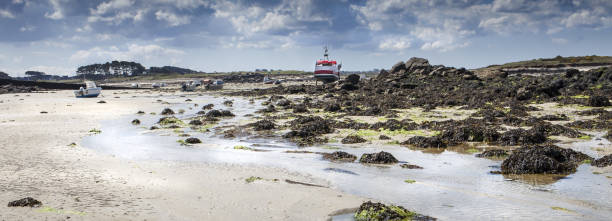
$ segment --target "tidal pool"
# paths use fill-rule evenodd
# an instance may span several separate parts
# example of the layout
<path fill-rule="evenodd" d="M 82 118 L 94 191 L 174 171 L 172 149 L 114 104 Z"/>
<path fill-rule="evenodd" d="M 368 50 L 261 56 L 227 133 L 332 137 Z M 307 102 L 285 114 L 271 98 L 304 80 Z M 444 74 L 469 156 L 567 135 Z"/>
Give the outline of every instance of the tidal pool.
<path fill-rule="evenodd" d="M 162 99 L 170 103 L 165 105 L 175 110 L 183 109 L 186 113 L 174 115 L 182 119 L 194 116 L 204 104 L 213 103 L 216 109 L 227 109 L 232 111 L 237 117 L 223 120 L 209 132 L 200 132 L 185 128 L 184 132 L 202 140 L 203 144 L 188 146 L 179 145 L 176 140 L 185 139 L 171 129 L 147 130 L 162 116 L 156 115 L 130 115 L 119 119 L 102 122 L 101 133 L 84 138 L 80 145 L 104 153 L 134 160 L 168 160 L 275 166 L 310 175 L 327 180 L 332 187 L 353 194 L 403 206 L 408 209 L 443 220 L 608 220 L 612 215 L 612 180 L 603 175 L 593 174 L 589 165 L 583 163 L 575 173 L 564 177 L 539 175 L 509 176 L 490 174 L 491 170 L 499 170 L 501 161 L 475 157 L 473 153 L 462 153 L 449 150 L 441 150 L 433 153 L 392 145 L 377 146 L 365 144 L 358 147 L 339 144 L 330 144 L 301 148 L 280 138 L 247 137 L 227 139 L 218 133 L 223 126 L 244 124 L 251 118 L 243 116 L 262 108 L 259 100 L 251 104 L 247 99 L 232 97 L 233 105 L 229 107 L 223 105 L 224 98 L 206 95 L 194 96 L 184 97 L 150 97 L 154 99 Z M 404 169 L 398 165 L 382 166 L 366 165 L 358 163 L 336 163 L 323 160 L 320 154 L 300 153 L 284 153 L 289 150 L 300 150 L 316 152 L 331 152 L 339 150 L 359 156 L 364 153 L 384 151 L 392 153 L 398 160 L 423 167 L 423 169 Z M 236 144 L 267 151 L 235 150 Z M 141 125 L 135 126 L 130 123 L 133 118 L 141 119 Z M 346 214 L 334 219 L 351 219 Z M 415 180 L 410 184 L 404 180 Z M 187 98 L 194 101 L 183 102 Z M 194 107 L 194 102 L 200 106 Z M 579 144 L 579 150 L 584 144 Z"/>

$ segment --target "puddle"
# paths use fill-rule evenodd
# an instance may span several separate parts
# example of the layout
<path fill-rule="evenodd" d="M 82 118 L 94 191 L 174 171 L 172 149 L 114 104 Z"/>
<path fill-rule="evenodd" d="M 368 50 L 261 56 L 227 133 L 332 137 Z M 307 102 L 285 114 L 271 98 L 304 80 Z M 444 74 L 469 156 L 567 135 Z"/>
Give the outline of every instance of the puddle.
<path fill-rule="evenodd" d="M 170 130 L 151 131 L 147 130 L 162 116 L 133 114 L 116 120 L 102 122 L 102 133 L 84 138 L 81 145 L 101 152 L 133 160 L 161 160 L 194 161 L 274 166 L 312 175 L 329 181 L 332 187 L 353 194 L 403 206 L 408 209 L 444 220 L 522 220 L 526 219 L 551 220 L 605 220 L 612 216 L 612 190 L 610 182 L 605 176 L 592 174 L 589 164 L 580 165 L 576 173 L 561 178 L 549 176 L 528 176 L 512 177 L 488 173 L 499 167 L 501 161 L 474 157 L 472 153 L 462 153 L 443 149 L 427 152 L 389 145 L 362 145 L 358 148 L 334 144 L 329 144 L 305 148 L 300 148 L 279 138 L 247 138 L 225 139 L 217 134 L 219 128 L 212 128 L 210 132 L 200 133 L 186 129 L 184 132 L 200 139 L 204 144 L 183 147 L 176 141 L 184 138 Z M 185 114 L 175 115 L 181 119 L 192 116 L 205 104 L 213 103 L 216 109 L 229 109 L 238 117 L 221 120 L 219 127 L 240 123 L 250 120 L 243 115 L 252 114 L 258 109 L 262 108 L 258 101 L 250 105 L 247 99 L 235 98 L 232 108 L 222 105 L 223 99 L 205 95 L 188 97 L 193 100 L 185 105 L 184 97 L 164 98 L 174 110 L 185 109 Z M 370 166 L 357 163 L 339 163 L 322 160 L 321 155 L 312 153 L 285 153 L 290 151 L 333 152 L 335 148 L 360 156 L 364 153 L 378 152 L 382 150 L 392 153 L 398 160 L 421 166 L 424 169 L 414 170 L 401 168 L 399 164 L 388 166 Z M 233 149 L 237 144 L 268 151 L 264 152 Z M 352 215 L 335 216 L 333 220 L 349 220 Z M 135 126 L 130 123 L 135 117 L 141 120 L 141 126 Z M 569 212 L 551 208 L 566 208 Z M 407 178 L 416 182 L 406 183 Z M 177 100 L 176 105 L 169 100 Z M 193 107 L 194 102 L 201 106 Z"/>

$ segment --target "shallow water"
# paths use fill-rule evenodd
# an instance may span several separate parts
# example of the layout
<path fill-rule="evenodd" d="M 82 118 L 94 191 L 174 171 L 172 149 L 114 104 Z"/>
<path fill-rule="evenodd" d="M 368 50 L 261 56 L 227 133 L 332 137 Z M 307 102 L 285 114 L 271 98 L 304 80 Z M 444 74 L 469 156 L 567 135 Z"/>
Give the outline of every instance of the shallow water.
<path fill-rule="evenodd" d="M 611 180 L 602 175 L 593 174 L 588 164 L 581 165 L 575 173 L 565 177 L 551 176 L 508 176 L 489 174 L 493 170 L 499 170 L 500 161 L 478 158 L 470 154 L 446 150 L 429 153 L 397 146 L 373 146 L 365 144 L 358 148 L 334 144 L 300 148 L 281 139 L 249 138 L 223 139 L 214 128 L 206 133 L 184 130 L 189 134 L 202 140 L 204 144 L 192 146 L 182 146 L 175 141 L 185 138 L 170 130 L 149 131 L 148 128 L 162 116 L 133 114 L 116 120 L 102 122 L 102 133 L 84 138 L 82 145 L 98 151 L 133 160 L 148 160 L 152 159 L 247 164 L 274 166 L 309 174 L 327 180 L 333 187 L 349 193 L 401 205 L 416 212 L 446 220 L 606 220 L 612 216 L 612 195 Z M 184 102 L 185 97 L 163 97 L 175 111 L 183 108 L 186 113 L 175 116 L 182 118 L 193 116 L 204 104 L 213 103 L 216 109 L 230 109 L 237 117 L 221 121 L 219 125 L 243 124 L 248 118 L 244 114 L 252 114 L 261 107 L 257 100 L 254 105 L 243 99 L 234 98 L 233 108 L 222 105 L 223 98 L 207 96 L 188 96 L 193 102 Z M 378 152 L 382 150 L 392 153 L 398 160 L 418 165 L 425 169 L 403 169 L 399 165 L 385 166 L 375 166 L 356 163 L 335 163 L 322 160 L 319 154 L 287 153 L 283 151 L 299 149 L 316 152 L 333 152 L 336 148 L 359 156 L 364 153 Z M 236 145 L 243 145 L 269 151 L 259 152 L 232 149 Z M 130 121 L 136 117 L 142 121 L 141 126 L 130 125 Z M 406 179 L 416 180 L 413 184 L 405 183 Z M 200 107 L 193 107 L 193 103 L 198 103 Z"/>

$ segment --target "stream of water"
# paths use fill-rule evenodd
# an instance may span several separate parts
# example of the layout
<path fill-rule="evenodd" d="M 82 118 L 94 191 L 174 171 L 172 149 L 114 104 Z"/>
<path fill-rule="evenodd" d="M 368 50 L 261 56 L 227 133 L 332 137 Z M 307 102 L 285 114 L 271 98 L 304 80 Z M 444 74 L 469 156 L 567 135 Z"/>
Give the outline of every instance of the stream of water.
<path fill-rule="evenodd" d="M 176 141 L 184 138 L 170 130 L 147 130 L 162 116 L 134 114 L 114 120 L 102 122 L 102 133 L 84 138 L 81 145 L 100 152 L 134 160 L 167 160 L 260 165 L 280 167 L 327 180 L 333 187 L 348 193 L 396 204 L 411 210 L 443 220 L 608 220 L 612 215 L 612 191 L 611 180 L 602 175 L 593 174 L 589 165 L 583 163 L 575 173 L 565 177 L 551 176 L 508 176 L 489 174 L 490 170 L 499 170 L 501 161 L 474 157 L 474 155 L 447 150 L 435 154 L 393 145 L 374 146 L 365 144 L 358 148 L 336 144 L 300 148 L 280 138 L 244 138 L 227 139 L 217 133 L 219 129 L 212 128 L 210 132 L 203 133 L 184 129 L 186 133 L 203 140 L 203 145 L 183 146 Z M 192 105 L 213 103 L 216 109 L 230 109 L 237 117 L 222 120 L 218 126 L 243 124 L 249 117 L 243 116 L 262 108 L 257 100 L 253 105 L 247 99 L 233 98 L 233 107 L 225 107 L 222 103 L 224 98 L 205 95 L 195 96 L 184 97 L 167 97 L 160 98 L 171 102 L 167 105 L 175 110 L 184 109 L 185 113 L 176 116 L 182 119 L 193 116 L 201 109 Z M 373 166 L 356 163 L 336 163 L 323 160 L 320 154 L 288 153 L 284 151 L 297 149 L 318 152 L 329 152 L 340 150 L 359 156 L 364 153 L 384 151 L 392 153 L 398 160 L 418 165 L 425 169 L 403 169 L 399 165 L 383 166 Z M 249 151 L 232 149 L 236 145 L 244 145 L 267 151 Z M 142 121 L 141 126 L 134 126 L 129 122 L 136 117 Z M 194 100 L 190 102 L 182 102 L 187 98 Z M 407 178 L 417 182 L 406 183 Z M 577 143 L 578 149 L 586 145 Z M 339 220 L 351 216 L 338 216 Z"/>

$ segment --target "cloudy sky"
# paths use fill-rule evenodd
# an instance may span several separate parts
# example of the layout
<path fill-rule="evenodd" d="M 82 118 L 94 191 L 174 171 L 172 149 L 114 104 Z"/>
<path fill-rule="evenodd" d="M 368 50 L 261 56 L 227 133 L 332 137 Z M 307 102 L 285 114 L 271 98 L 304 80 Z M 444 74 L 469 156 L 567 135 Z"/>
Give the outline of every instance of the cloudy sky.
<path fill-rule="evenodd" d="M 212 1 L 200 0 L 0 0 L 0 70 L 21 77 L 26 70 L 44 71 L 50 74 L 72 75 L 78 66 L 115 60 L 126 60 L 139 62 L 146 66 L 172 65 L 210 72 L 215 71 L 250 70 L 261 68 L 311 70 L 315 60 L 321 57 L 323 45 L 328 45 L 332 56 L 343 62 L 345 70 L 369 70 L 375 68 L 388 68 L 396 62 L 415 56 L 427 58 L 431 63 L 471 68 L 512 61 L 544 57 L 584 55 L 612 55 L 612 1 L 608 0 L 454 0 L 371 0 L 367 1 L 333 0 Z"/>

